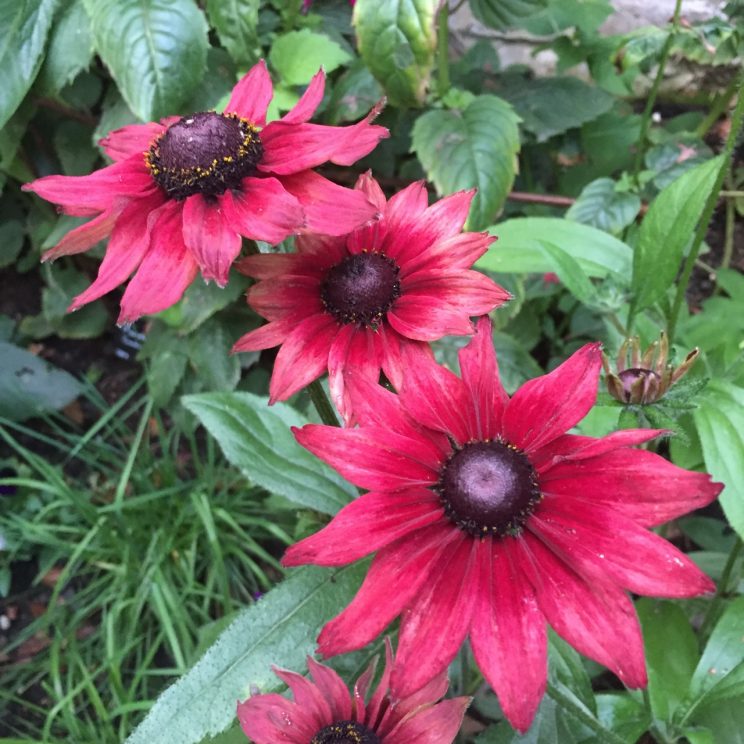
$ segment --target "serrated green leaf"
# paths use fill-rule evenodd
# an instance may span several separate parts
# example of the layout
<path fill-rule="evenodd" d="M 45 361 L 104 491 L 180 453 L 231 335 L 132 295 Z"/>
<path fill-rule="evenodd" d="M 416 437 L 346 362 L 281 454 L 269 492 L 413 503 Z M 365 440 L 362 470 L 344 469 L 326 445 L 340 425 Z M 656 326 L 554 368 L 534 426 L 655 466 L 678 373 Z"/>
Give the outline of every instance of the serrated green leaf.
<path fill-rule="evenodd" d="M 301 426 L 308 422 L 297 411 L 286 404 L 279 403 L 269 408 L 266 398 L 243 392 L 189 395 L 182 398 L 183 405 L 198 417 L 201 422 L 216 439 L 228 460 L 242 471 L 252 482 L 301 506 L 328 514 L 334 514 L 358 494 L 352 486 L 296 442 L 290 430 L 290 426 Z"/>
<path fill-rule="evenodd" d="M 718 498 L 731 526 L 744 540 L 744 459 L 741 454 L 744 450 L 744 389 L 725 380 L 713 379 L 699 399 L 699 405 L 692 414 L 700 441 L 706 468 L 716 481 L 724 482 L 725 487 Z"/>
<path fill-rule="evenodd" d="M 634 309 L 637 313 L 660 299 L 673 283 L 678 272 L 683 253 L 694 232 L 723 162 L 723 156 L 719 156 L 685 173 L 664 190 L 655 198 L 643 220 L 634 254 L 632 288 L 634 292 Z"/>
<path fill-rule="evenodd" d="M 192 669 L 159 697 L 145 719 L 127 740 L 127 744 L 196 744 L 207 736 L 220 734 L 235 721 L 237 700 L 247 698 L 253 685 L 263 691 L 278 690 L 280 683 L 271 670 L 272 665 L 299 671 L 305 666 L 305 656 L 313 653 L 319 628 L 346 605 L 358 588 L 365 570 L 365 564 L 357 564 L 333 571 L 311 566 L 294 571 L 290 577 L 240 614 Z"/>
<path fill-rule="evenodd" d="M 81 384 L 65 371 L 56 368 L 39 357 L 9 343 L 0 340 L 0 357 L 3 361 L 0 367 L 0 416 L 16 420 L 22 420 L 47 411 L 63 408 L 78 396 L 82 390 Z"/>
<path fill-rule="evenodd" d="M 207 0 L 206 9 L 209 20 L 216 32 L 221 42 L 235 62 L 246 67 L 255 63 L 260 55 L 260 46 L 258 38 L 258 16 L 260 4 L 260 0 Z"/>
<path fill-rule="evenodd" d="M 84 0 L 90 19 L 96 49 L 108 68 L 129 108 L 144 122 L 179 113 L 181 106 L 201 82 L 205 70 L 208 45 L 206 20 L 193 0 Z"/>
<path fill-rule="evenodd" d="M 517 26 L 534 14 L 546 9 L 548 5 L 548 0 L 470 0 L 470 6 L 473 13 L 478 20 L 491 27 L 503 30 Z"/>
<path fill-rule="evenodd" d="M 353 23 L 356 29 L 358 48 L 362 58 L 372 74 L 382 85 L 391 104 L 399 107 L 420 106 L 424 100 L 434 62 L 436 42 L 435 17 L 440 0 L 357 0 L 354 10 Z"/>
<path fill-rule="evenodd" d="M 631 267 L 632 249 L 620 240 L 598 229 L 568 220 L 556 218 L 530 217 L 512 219 L 488 228 L 498 239 L 475 265 L 483 269 L 501 273 L 554 272 L 555 267 L 550 257 L 543 249 L 543 243 L 551 243 L 575 259 L 588 276 L 602 278 L 611 273 L 619 282 L 628 282 Z"/>
<path fill-rule="evenodd" d="M 82 0 L 66 0 L 51 29 L 46 57 L 39 73 L 38 83 L 43 90 L 57 94 L 81 72 L 89 67 L 93 54 L 93 45 L 89 19 L 84 7 Z"/>
<path fill-rule="evenodd" d="M 636 194 L 616 191 L 616 182 L 610 178 L 599 178 L 588 184 L 584 188 L 575 202 L 566 213 L 566 218 L 589 225 L 613 234 L 618 234 L 628 225 L 634 221 L 641 208 L 641 200 Z"/>
<path fill-rule="evenodd" d="M 59 0 L 0 0 L 0 69 L 2 69 L 2 83 L 0 87 L 0 128 L 1 130 L 21 103 L 37 74 L 43 61 L 44 47 Z"/>
<path fill-rule="evenodd" d="M 482 95 L 477 97 L 462 111 L 429 111 L 418 118 L 413 127 L 412 145 L 429 178 L 435 185 L 439 195 L 449 194 L 462 189 L 477 188 L 478 192 L 473 201 L 467 225 L 470 230 L 481 230 L 490 224 L 501 209 L 515 177 L 516 156 L 519 150 L 518 118 L 507 103 L 495 96 Z"/>
<path fill-rule="evenodd" d="M 280 76 L 283 83 L 289 85 L 307 85 L 322 66 L 327 74 L 353 59 L 351 55 L 336 42 L 324 34 L 303 29 L 284 34 L 276 38 L 269 54 L 270 63 Z"/>

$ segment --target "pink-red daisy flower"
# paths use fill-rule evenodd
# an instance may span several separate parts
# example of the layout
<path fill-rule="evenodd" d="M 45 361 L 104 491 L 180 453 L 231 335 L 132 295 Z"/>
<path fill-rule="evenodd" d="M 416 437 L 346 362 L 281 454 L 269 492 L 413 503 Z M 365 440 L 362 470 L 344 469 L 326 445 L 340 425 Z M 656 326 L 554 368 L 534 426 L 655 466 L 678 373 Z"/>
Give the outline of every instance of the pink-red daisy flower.
<path fill-rule="evenodd" d="M 344 387 L 344 370 L 351 368 L 377 382 L 381 368 L 396 387 L 403 381 L 403 355 L 429 357 L 428 343 L 449 334 L 472 334 L 471 316 L 484 314 L 506 301 L 510 295 L 489 278 L 470 268 L 495 239 L 484 233 L 461 233 L 474 192 L 458 192 L 428 207 L 427 192 L 422 182 L 412 184 L 387 201 L 378 184 L 368 173 L 357 181 L 357 190 L 367 195 L 383 216 L 377 221 L 339 238 L 305 235 L 297 239 L 298 253 L 251 255 L 237 264 L 240 271 L 260 280 L 248 293 L 248 303 L 270 323 L 240 338 L 233 350 L 250 351 L 280 346 L 270 385 L 271 402 L 288 398 L 328 369 L 332 399 L 348 423 L 352 414 Z"/>
<path fill-rule="evenodd" d="M 402 616 L 396 665 L 391 682 L 394 696 L 405 697 L 447 667 L 467 635 L 480 670 L 498 695 L 505 715 L 518 730 L 527 730 L 546 687 L 546 624 L 578 650 L 612 670 L 628 687 L 643 687 L 647 682 L 641 631 L 628 592 L 665 597 L 689 597 L 713 590 L 714 585 L 684 554 L 648 529 L 711 502 L 722 489 L 705 474 L 683 470 L 653 452 L 631 448 L 663 433 L 655 430 L 623 430 L 599 439 L 565 433 L 585 416 L 595 401 L 601 361 L 599 344 L 587 344 L 551 373 L 527 382 L 510 399 L 500 384 L 489 321 L 483 318 L 473 341 L 460 352 L 461 378 L 432 362 L 408 373 L 399 397 L 362 379 L 348 381 L 360 428 L 350 429 L 310 425 L 294 431 L 299 442 L 368 493 L 343 508 L 324 529 L 288 549 L 284 564 L 344 565 L 377 551 L 366 578 L 351 605 L 324 627 L 319 638 L 319 652 L 332 655 L 358 649 L 380 634 L 395 617 Z"/>
<path fill-rule="evenodd" d="M 96 281 L 72 302 L 71 311 L 104 295 L 134 274 L 123 296 L 119 322 L 129 322 L 144 314 L 160 311 L 177 302 L 200 269 L 204 279 L 226 284 L 230 267 L 241 250 L 241 236 L 276 243 L 302 228 L 340 235 L 375 217 L 376 209 L 360 192 L 337 185 L 310 170 L 327 161 L 347 166 L 369 153 L 388 130 L 370 123 L 378 108 L 357 124 L 342 128 L 307 123 L 322 100 L 325 81 L 322 70 L 315 76 L 297 105 L 280 120 L 266 124 L 266 113 L 274 91 L 265 63 L 260 61 L 236 84 L 224 113 L 202 112 L 152 123 L 128 126 L 110 133 L 100 144 L 116 163 L 82 177 L 48 176 L 23 187 L 60 206 L 68 214 L 94 218 L 67 234 L 60 243 L 45 254 L 44 259 L 83 252 L 110 235 L 109 243 Z"/>
<path fill-rule="evenodd" d="M 238 704 L 238 716 L 244 733 L 256 744 L 341 744 L 345 742 L 361 744 L 451 744 L 459 730 L 469 699 L 465 697 L 440 700 L 449 687 L 446 672 L 438 675 L 416 693 L 393 701 L 388 691 L 393 659 L 391 647 L 386 643 L 386 666 L 377 688 L 367 697 L 367 692 L 374 675 L 374 662 L 358 679 L 351 694 L 337 672 L 307 657 L 312 682 L 298 673 L 274 668 L 277 676 L 288 685 L 294 697 L 294 701 L 277 694 L 256 695 Z"/>

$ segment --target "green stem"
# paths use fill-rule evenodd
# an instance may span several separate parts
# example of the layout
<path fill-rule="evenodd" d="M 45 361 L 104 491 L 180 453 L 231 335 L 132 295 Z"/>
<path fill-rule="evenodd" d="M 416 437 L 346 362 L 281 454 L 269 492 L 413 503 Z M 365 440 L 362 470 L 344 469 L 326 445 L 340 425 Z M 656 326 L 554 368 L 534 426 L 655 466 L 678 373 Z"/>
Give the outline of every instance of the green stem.
<path fill-rule="evenodd" d="M 705 205 L 704 210 L 687 257 L 679 283 L 670 315 L 667 334 L 670 347 L 674 343 L 676 327 L 681 306 L 684 299 L 691 274 L 710 221 L 718 201 L 719 192 L 728 169 L 731 157 L 744 116 L 744 73 L 739 77 L 738 98 L 732 117 L 730 130 L 725 145 L 723 153 L 724 157 L 712 190 Z"/>
<path fill-rule="evenodd" d="M 675 8 L 672 23 L 672 27 L 661 51 L 657 73 L 648 96 L 642 118 L 637 150 L 632 173 L 633 180 L 639 187 L 638 176 L 641 170 L 646 150 L 648 133 L 650 127 L 653 110 L 660 88 L 673 41 L 679 28 L 682 0 L 676 0 Z"/>
<path fill-rule="evenodd" d="M 729 84 L 724 92 L 716 97 L 707 115 L 696 130 L 696 135 L 702 139 L 708 132 L 713 125 L 717 122 L 719 118 L 728 108 L 737 88 L 737 79 L 735 76 Z"/>
<path fill-rule="evenodd" d="M 718 195 L 722 197 L 735 198 L 739 198 L 744 197 L 744 191 L 736 190 L 721 190 Z"/>
<path fill-rule="evenodd" d="M 598 740 L 606 744 L 625 744 L 625 740 L 603 726 L 595 717 L 585 710 L 583 706 L 578 705 L 575 700 L 558 689 L 555 685 L 548 683 L 548 693 L 551 698 L 587 727 L 598 735 Z"/>
<path fill-rule="evenodd" d="M 723 254 L 720 268 L 725 269 L 729 268 L 733 254 L 734 244 L 735 219 L 736 215 L 736 205 L 733 199 L 727 199 L 725 203 L 725 228 Z M 730 174 L 728 177 L 729 182 L 732 180 Z M 726 185 L 734 185 L 730 183 Z"/>
<path fill-rule="evenodd" d="M 308 385 L 307 389 L 313 404 L 316 410 L 324 424 L 332 426 L 340 426 L 339 422 L 333 407 L 319 380 L 316 380 Z"/>
<path fill-rule="evenodd" d="M 709 606 L 700 628 L 700 634 L 702 638 L 706 638 L 710 631 L 710 627 L 716 619 L 721 604 L 727 592 L 727 588 L 730 581 L 732 571 L 741 551 L 744 546 L 741 539 L 737 538 L 735 543 L 730 552 L 719 582 L 718 583 L 715 595 Z"/>
<path fill-rule="evenodd" d="M 437 39 L 438 45 L 437 58 L 438 68 L 438 94 L 441 99 L 449 90 L 451 85 L 449 73 L 449 38 L 448 29 L 449 9 L 447 1 L 443 3 L 438 15 Z"/>

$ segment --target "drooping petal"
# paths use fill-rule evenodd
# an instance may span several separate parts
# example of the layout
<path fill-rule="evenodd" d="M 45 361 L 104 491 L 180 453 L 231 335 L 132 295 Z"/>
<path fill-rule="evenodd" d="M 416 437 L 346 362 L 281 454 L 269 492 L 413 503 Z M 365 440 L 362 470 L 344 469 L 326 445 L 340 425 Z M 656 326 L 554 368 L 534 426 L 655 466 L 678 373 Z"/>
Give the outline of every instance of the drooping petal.
<path fill-rule="evenodd" d="M 413 693 L 446 668 L 457 653 L 469 630 L 473 610 L 480 586 L 479 573 L 481 561 L 478 553 L 488 545 L 460 531 L 458 539 L 453 542 L 446 554 L 442 555 L 433 567 L 432 575 L 417 595 L 414 602 L 406 606 L 402 618 L 395 666 L 391 680 L 391 689 L 394 697 L 404 698 Z"/>
<path fill-rule="evenodd" d="M 715 584 L 689 559 L 669 542 L 639 526 L 605 505 L 584 503 L 577 509 L 575 504 L 559 497 L 546 496 L 539 511 L 530 520 L 530 529 L 556 553 L 580 567 L 584 574 L 595 573 L 608 576 L 619 585 L 638 594 L 666 597 L 691 597 L 715 590 Z"/>
<path fill-rule="evenodd" d="M 261 136 L 264 153 L 258 167 L 262 172 L 280 175 L 288 175 L 316 167 L 329 161 L 339 165 L 351 165 L 372 151 L 380 140 L 390 135 L 386 127 L 370 124 L 380 111 L 376 106 L 363 120 L 353 125 L 342 127 L 306 123 L 296 124 L 282 120 L 269 123 L 262 131 Z"/>
<path fill-rule="evenodd" d="M 470 698 L 464 697 L 444 700 L 403 721 L 390 732 L 388 741 L 398 744 L 452 744 L 462 724 L 465 712 L 470 703 Z"/>
<path fill-rule="evenodd" d="M 273 86 L 264 60 L 260 60 L 234 87 L 229 101 L 225 109 L 225 113 L 233 113 L 258 126 L 263 126 L 266 121 L 266 112 L 273 96 Z"/>
<path fill-rule="evenodd" d="M 240 191 L 225 192 L 220 199 L 226 223 L 237 232 L 250 239 L 259 240 L 275 244 L 301 229 L 305 223 L 305 213 L 298 199 L 288 192 L 277 179 L 248 177 L 241 181 Z"/>
<path fill-rule="evenodd" d="M 511 556 L 513 549 L 512 540 L 493 541 L 492 549 L 482 551 L 481 584 L 470 633 L 471 646 L 478 666 L 497 695 L 504 713 L 514 727 L 523 733 L 529 728 L 545 691 L 547 682 L 547 637 L 544 617 L 538 606 L 534 593 L 525 576 L 520 572 Z"/>
<path fill-rule="evenodd" d="M 629 688 L 644 687 L 647 682 L 642 635 L 633 605 L 626 593 L 609 582 L 599 582 L 593 575 L 591 583 L 565 563 L 530 533 L 525 532 L 518 541 L 519 548 L 517 570 L 523 571 L 533 585 L 540 609 L 553 629 L 578 651 L 611 669 Z"/>
<path fill-rule="evenodd" d="M 136 154 L 144 155 L 156 138 L 166 130 L 167 125 L 176 121 L 179 117 L 170 117 L 162 122 L 152 122 L 144 124 L 133 124 L 111 131 L 104 137 L 98 143 L 112 160 L 117 161 L 123 160 Z"/>
<path fill-rule="evenodd" d="M 496 238 L 486 233 L 479 233 L 467 232 L 437 241 L 429 247 L 416 255 L 407 255 L 404 265 L 405 274 L 409 275 L 423 270 L 451 272 L 455 270 L 469 269 L 481 256 L 487 252 L 489 246 Z"/>
<path fill-rule="evenodd" d="M 223 196 L 209 201 L 202 194 L 195 194 L 185 199 L 183 207 L 183 235 L 185 244 L 200 267 L 202 276 L 205 281 L 214 280 L 221 288 L 227 284 L 230 268 L 241 249 L 241 240 L 235 229 L 230 226 L 223 208 L 224 200 L 232 200 L 230 193 L 226 192 Z"/>
<path fill-rule="evenodd" d="M 316 732 L 333 722 L 332 710 L 330 705 L 316 685 L 298 673 L 288 670 L 273 667 L 274 673 L 289 687 L 297 708 L 303 711 L 303 716 L 312 726 Z"/>
<path fill-rule="evenodd" d="M 382 548 L 412 532 L 442 519 L 443 511 L 438 498 L 431 490 L 420 488 L 411 488 L 402 493 L 369 492 L 344 507 L 325 528 L 288 548 L 282 560 L 285 566 L 295 566 L 308 564 L 328 566 L 346 565 Z"/>
<path fill-rule="evenodd" d="M 400 390 L 404 383 L 405 377 L 409 369 L 417 369 L 420 363 L 431 363 L 434 359 L 433 353 L 429 344 L 404 337 L 387 323 L 383 323 L 377 330 L 374 339 L 381 367 L 385 375 L 395 389 Z"/>
<path fill-rule="evenodd" d="M 149 198 L 132 200 L 121 214 L 114 228 L 96 279 L 85 291 L 75 297 L 67 311 L 73 311 L 99 298 L 126 281 L 143 259 L 150 245 L 152 222 L 149 218 L 151 213 L 162 205 L 164 198 L 159 192 Z"/>
<path fill-rule="evenodd" d="M 356 229 L 346 237 L 344 241 L 349 253 L 356 254 L 366 251 L 379 251 L 383 252 L 384 238 L 386 231 L 386 220 L 381 218 L 366 224 Z M 354 189 L 364 194 L 380 215 L 386 212 L 386 198 L 381 188 L 372 175 L 370 170 L 358 176 Z"/>
<path fill-rule="evenodd" d="M 270 383 L 270 403 L 286 399 L 319 377 L 327 367 L 328 353 L 333 339 L 337 332 L 337 325 L 332 316 L 322 313 L 307 317 L 298 323 L 295 322 L 295 327 L 285 339 L 277 355 Z"/>
<path fill-rule="evenodd" d="M 318 280 L 311 276 L 287 274 L 283 277 L 257 283 L 250 288 L 247 296 L 249 305 L 263 317 L 269 320 L 281 320 L 291 318 L 296 325 L 299 318 L 323 312 Z"/>
<path fill-rule="evenodd" d="M 289 744 L 306 744 L 317 732 L 309 717 L 305 716 L 303 711 L 291 701 L 278 694 L 270 693 L 251 697 L 237 705 L 237 714 L 242 730 L 250 740 L 256 744 L 275 744 L 275 742 L 285 742 Z"/>
<path fill-rule="evenodd" d="M 547 493 L 569 499 L 580 509 L 584 503 L 603 503 L 644 527 L 658 525 L 711 503 L 723 489 L 721 484 L 713 482 L 708 474 L 685 470 L 674 465 L 659 455 L 644 450 L 618 449 L 590 459 L 582 460 L 580 466 L 569 462 L 557 465 L 540 477 L 541 488 Z"/>
<path fill-rule="evenodd" d="M 322 101 L 325 87 L 325 73 L 321 68 L 312 78 L 307 88 L 298 102 L 290 111 L 281 118 L 282 122 L 294 124 L 298 124 L 306 122 L 311 118 Z"/>
<path fill-rule="evenodd" d="M 258 279 L 267 279 L 281 276 L 286 274 L 295 275 L 304 272 L 306 261 L 303 257 L 296 254 L 272 253 L 248 255 L 236 262 L 235 266 L 237 270 L 246 275 Z"/>
<path fill-rule="evenodd" d="M 601 361 L 600 344 L 594 343 L 586 345 L 573 354 L 570 358 L 550 373 L 526 382 L 512 397 L 504 413 L 503 422 L 504 435 L 507 441 L 524 450 L 531 452 L 563 434 L 581 420 L 595 403 Z"/>
<path fill-rule="evenodd" d="M 331 708 L 332 717 L 333 721 L 350 720 L 352 713 L 352 702 L 348 689 L 339 675 L 330 667 L 320 664 L 309 656 L 307 660 L 308 668 L 315 684 Z"/>
<path fill-rule="evenodd" d="M 373 560 L 366 577 L 355 597 L 345 610 L 325 625 L 318 638 L 318 650 L 325 656 L 332 656 L 361 648 L 379 635 L 412 599 L 423 585 L 430 580 L 432 569 L 443 552 L 451 549 L 451 543 L 461 533 L 447 524 L 434 524 L 413 533 L 381 550 Z"/>
<path fill-rule="evenodd" d="M 180 299 L 187 286 L 192 282 L 198 271 L 198 266 L 183 241 L 182 218 L 182 210 L 180 202 L 170 201 L 157 210 L 150 213 L 148 225 L 151 229 L 151 235 L 149 247 L 133 278 L 129 283 L 121 301 L 121 310 L 118 323 L 132 322 L 144 314 L 152 314 L 168 308 Z"/>
<path fill-rule="evenodd" d="M 363 428 L 339 430 L 335 427 L 309 424 L 301 428 L 292 427 L 294 434 L 299 443 L 334 468 L 355 485 L 365 489 L 398 491 L 414 487 L 426 487 L 435 483 L 438 479 L 439 463 L 430 461 L 428 452 L 424 451 L 417 440 L 386 430 L 382 427 L 367 426 Z"/>
<path fill-rule="evenodd" d="M 282 177 L 281 182 L 285 189 L 298 199 L 305 212 L 305 230 L 335 236 L 344 235 L 378 216 L 377 209 L 361 191 L 342 187 L 310 170 Z"/>
<path fill-rule="evenodd" d="M 88 250 L 110 234 L 127 200 L 116 200 L 109 208 L 84 224 L 68 232 L 57 245 L 45 252 L 42 257 L 42 261 L 53 260 L 62 256 L 77 254 Z"/>
<path fill-rule="evenodd" d="M 232 349 L 232 353 L 251 351 L 257 351 L 265 349 L 272 348 L 281 344 L 297 326 L 295 318 L 286 318 L 286 319 L 274 321 L 244 335 L 235 343 Z"/>
<path fill-rule="evenodd" d="M 93 172 L 85 176 L 64 176 L 54 175 L 41 178 L 21 187 L 25 191 L 32 191 L 42 198 L 55 204 L 60 205 L 67 214 L 82 216 L 90 215 L 109 209 L 117 198 L 125 197 L 146 196 L 148 190 L 152 191 L 156 188 L 155 183 L 145 166 L 144 159 L 140 156 L 135 156 Z"/>
<path fill-rule="evenodd" d="M 405 291 L 403 295 L 397 299 L 386 317 L 393 328 L 404 337 L 423 342 L 438 340 L 446 335 L 470 335 L 473 331 L 470 315 L 441 301 L 439 297 Z"/>

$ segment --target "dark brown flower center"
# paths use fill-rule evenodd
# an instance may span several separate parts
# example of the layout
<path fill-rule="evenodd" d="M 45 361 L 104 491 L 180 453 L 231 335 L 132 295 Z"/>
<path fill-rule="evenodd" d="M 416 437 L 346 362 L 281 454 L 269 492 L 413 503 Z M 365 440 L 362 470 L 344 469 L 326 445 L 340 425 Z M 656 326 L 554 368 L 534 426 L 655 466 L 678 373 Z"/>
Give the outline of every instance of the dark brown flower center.
<path fill-rule="evenodd" d="M 315 734 L 310 743 L 311 744 L 379 744 L 380 740 L 376 733 L 360 723 L 351 721 L 342 721 L 328 725 Z"/>
<path fill-rule="evenodd" d="M 321 285 L 321 297 L 324 307 L 341 323 L 355 323 L 375 329 L 400 293 L 399 268 L 393 260 L 379 253 L 364 252 L 349 256 L 328 271 Z"/>
<path fill-rule="evenodd" d="M 254 172 L 264 152 L 257 129 L 250 122 L 233 114 L 218 114 L 214 112 L 201 112 L 181 119 L 170 126 L 159 138 L 154 141 L 145 155 L 145 162 L 155 181 L 171 198 L 182 199 L 197 193 L 212 196 L 220 195 L 230 188 L 237 188 L 241 180 Z"/>
<path fill-rule="evenodd" d="M 440 479 L 435 489 L 440 495 L 446 514 L 458 527 L 475 536 L 495 535 L 500 537 L 520 534 L 525 522 L 533 512 L 541 497 L 537 475 L 526 455 L 511 445 L 500 441 L 473 442 L 455 451 L 440 472 Z"/>

